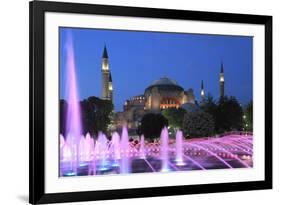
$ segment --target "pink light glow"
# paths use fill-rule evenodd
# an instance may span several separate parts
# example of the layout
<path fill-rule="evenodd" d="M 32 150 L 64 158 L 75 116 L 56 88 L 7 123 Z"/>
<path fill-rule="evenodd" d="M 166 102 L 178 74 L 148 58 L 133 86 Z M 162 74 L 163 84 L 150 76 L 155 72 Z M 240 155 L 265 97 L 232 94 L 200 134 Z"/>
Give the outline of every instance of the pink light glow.
<path fill-rule="evenodd" d="M 73 41 L 71 33 L 68 33 L 66 45 L 67 54 L 66 58 L 67 80 L 66 86 L 67 92 L 67 99 L 68 105 L 66 121 L 66 133 L 76 137 L 78 136 L 80 137 L 82 133 L 81 128 L 81 115 L 79 103 L 79 96 L 77 88 L 76 70 L 75 67 L 75 58 L 73 45 Z"/>
<path fill-rule="evenodd" d="M 64 155 L 69 155 L 72 160 L 71 164 L 72 170 L 77 175 L 77 167 L 79 166 L 80 156 L 79 145 L 80 147 L 80 139 L 82 134 L 81 123 L 81 117 L 79 101 L 79 97 L 77 89 L 77 83 L 75 65 L 75 58 L 73 45 L 73 41 L 71 33 L 68 33 L 66 45 L 66 66 L 67 80 L 66 84 L 67 94 L 67 100 L 68 106 L 66 116 L 66 128 L 67 138 L 67 147 L 68 151 Z"/>
<path fill-rule="evenodd" d="M 137 170 L 143 167 L 148 167 L 144 170 L 147 172 L 160 172 L 182 171 L 198 169 L 205 170 L 216 168 L 247 168 L 252 167 L 253 160 L 252 149 L 252 140 L 253 136 L 247 135 L 229 135 L 218 138 L 200 138 L 189 140 L 184 140 L 181 131 L 176 134 L 176 140 L 171 139 L 166 128 L 162 130 L 160 140 L 152 143 L 145 143 L 144 137 L 140 138 L 139 143 L 129 142 L 129 135 L 126 127 L 123 127 L 121 139 L 118 133 L 113 133 L 111 138 L 100 132 L 96 138 L 87 134 L 81 137 L 77 136 L 77 144 L 73 143 L 73 138 L 68 135 L 65 141 L 62 135 L 58 136 L 61 140 L 60 149 L 62 155 L 60 161 L 62 165 L 60 171 L 60 175 L 66 176 L 85 175 L 97 175 L 114 173 L 121 174 L 133 173 Z M 237 146 L 238 139 L 241 145 L 245 145 L 249 146 L 250 151 L 243 146 Z M 76 148 L 79 143 L 79 150 Z M 183 164 L 178 164 L 179 161 Z"/>

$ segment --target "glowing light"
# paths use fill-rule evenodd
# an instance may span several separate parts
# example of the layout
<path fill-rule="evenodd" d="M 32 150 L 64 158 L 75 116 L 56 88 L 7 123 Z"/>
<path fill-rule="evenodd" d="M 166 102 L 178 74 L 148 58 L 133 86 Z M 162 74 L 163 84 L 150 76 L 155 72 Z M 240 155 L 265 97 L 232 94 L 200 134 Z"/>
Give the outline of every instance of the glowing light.
<path fill-rule="evenodd" d="M 169 161 L 168 150 L 168 139 L 169 141 L 168 134 L 168 130 L 165 126 L 165 129 L 164 127 L 161 133 L 160 140 L 161 138 L 161 152 L 162 166 L 161 170 L 164 171 L 169 170 L 168 161 Z"/>
<path fill-rule="evenodd" d="M 204 90 L 201 90 L 201 96 L 204 96 L 205 92 L 204 94 Z"/>
<path fill-rule="evenodd" d="M 74 172 L 69 172 L 64 174 L 66 176 L 75 176 L 77 174 Z"/>
<path fill-rule="evenodd" d="M 183 160 L 183 154 L 182 141 L 183 136 L 182 132 L 178 130 L 176 134 L 176 163 L 179 167 L 180 166 L 186 165 L 185 164 Z"/>
<path fill-rule="evenodd" d="M 150 143 L 145 143 L 144 136 L 140 137 L 139 143 L 129 142 L 129 138 L 127 128 L 123 127 L 121 139 L 118 133 L 113 133 L 110 141 L 103 133 L 99 133 L 95 140 L 88 134 L 78 138 L 79 150 L 75 149 L 76 145 L 68 135 L 65 139 L 62 135 L 58 136 L 61 140 L 60 147 L 61 151 L 60 166 L 60 170 L 61 176 L 68 176 L 85 175 L 86 172 L 90 175 L 116 173 L 132 173 L 134 168 L 131 163 L 146 163 L 145 169 L 150 169 L 150 171 L 170 172 L 189 168 L 193 169 L 194 165 L 199 169 L 205 169 L 210 166 L 210 162 L 217 167 L 224 168 L 232 168 L 230 161 L 234 161 L 239 163 L 241 167 L 252 167 L 252 135 L 230 135 L 219 138 L 200 138 L 189 140 L 184 140 L 182 132 L 177 131 L 175 140 L 169 138 L 168 129 L 164 128 L 161 133 L 160 139 Z M 161 167 L 159 171 L 155 166 L 155 162 L 161 160 Z M 80 159 L 77 165 L 77 159 Z M 138 169 L 143 168 L 139 166 Z"/>

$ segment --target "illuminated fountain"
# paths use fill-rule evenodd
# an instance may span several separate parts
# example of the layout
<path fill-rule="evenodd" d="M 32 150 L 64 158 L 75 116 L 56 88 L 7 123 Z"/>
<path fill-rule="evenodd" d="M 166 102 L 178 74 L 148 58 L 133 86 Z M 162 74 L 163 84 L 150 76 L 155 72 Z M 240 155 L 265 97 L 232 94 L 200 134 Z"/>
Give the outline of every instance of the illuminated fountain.
<path fill-rule="evenodd" d="M 101 132 L 99 132 L 97 141 L 96 142 L 95 149 L 95 153 L 97 154 L 99 161 L 99 170 L 103 171 L 108 170 L 109 166 L 108 155 L 108 141 L 105 135 Z"/>
<path fill-rule="evenodd" d="M 139 151 L 140 153 L 140 157 L 141 159 L 145 159 L 146 158 L 145 149 L 145 144 L 144 135 L 141 135 L 140 142 L 140 147 Z"/>
<path fill-rule="evenodd" d="M 161 142 L 161 156 L 162 164 L 161 171 L 164 172 L 168 172 L 169 170 L 169 164 L 168 166 L 169 160 L 169 141 L 168 130 L 166 127 L 162 130 L 160 138 Z"/>
<path fill-rule="evenodd" d="M 119 166 L 119 160 L 121 159 L 120 146 L 120 137 L 118 133 L 116 132 L 114 132 L 112 136 L 111 151 L 112 152 L 114 153 L 114 159 L 113 166 Z"/>
<path fill-rule="evenodd" d="M 124 126 L 122 130 L 121 143 L 121 151 L 122 155 L 121 160 L 121 165 L 120 172 L 123 173 L 130 173 L 130 156 L 131 152 L 127 128 Z"/>
<path fill-rule="evenodd" d="M 183 160 L 183 147 L 182 143 L 183 139 L 183 135 L 182 131 L 177 131 L 176 136 L 176 157 L 175 162 L 176 160 L 176 165 L 181 166 L 185 165 L 184 161 Z"/>
<path fill-rule="evenodd" d="M 66 138 L 64 146 L 65 147 L 63 152 L 66 156 L 71 159 L 69 166 L 70 166 L 69 175 L 77 175 L 77 170 L 79 166 L 80 160 L 80 149 L 79 149 L 82 132 L 81 125 L 81 115 L 80 110 L 79 99 L 76 82 L 77 82 L 76 76 L 75 65 L 73 42 L 72 37 L 70 33 L 68 33 L 66 45 L 66 69 L 67 77 L 66 88 L 67 92 L 66 93 L 66 97 L 68 105 L 66 116 Z"/>
<path fill-rule="evenodd" d="M 139 172 L 165 172 L 180 171 L 197 170 L 235 168 L 249 168 L 253 166 L 253 150 L 252 135 L 242 135 L 234 134 L 216 138 L 207 138 L 207 137 L 192 139 L 184 139 L 181 131 L 176 132 L 176 141 L 169 139 L 168 131 L 165 127 L 161 133 L 160 140 L 152 143 L 145 143 L 145 139 L 142 135 L 138 143 L 129 142 L 129 138 L 127 128 L 123 127 L 120 139 L 118 132 L 114 132 L 110 141 L 104 134 L 100 132 L 97 137 L 91 136 L 88 134 L 79 138 L 79 150 L 78 155 L 74 152 L 76 145 L 71 143 L 73 138 L 64 139 L 60 134 L 60 147 L 61 155 L 60 160 L 61 164 L 61 168 L 60 172 L 61 176 L 86 175 L 117 174 L 125 174 Z M 72 156 L 78 156 L 79 166 L 75 167 L 77 159 Z M 74 169 L 76 172 L 74 175 Z"/>
<path fill-rule="evenodd" d="M 79 160 L 82 161 L 91 161 L 92 159 L 91 157 L 94 151 L 94 142 L 93 137 L 92 139 L 89 133 L 87 133 L 86 136 L 81 138 L 80 143 L 79 149 L 80 151 L 80 156 Z"/>

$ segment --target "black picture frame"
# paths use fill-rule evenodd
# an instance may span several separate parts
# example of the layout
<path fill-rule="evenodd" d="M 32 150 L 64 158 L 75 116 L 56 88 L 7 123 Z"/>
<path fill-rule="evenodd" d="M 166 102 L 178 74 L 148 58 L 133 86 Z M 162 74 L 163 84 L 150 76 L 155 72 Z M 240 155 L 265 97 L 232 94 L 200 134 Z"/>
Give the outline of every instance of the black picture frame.
<path fill-rule="evenodd" d="M 29 6 L 30 16 L 30 31 L 29 35 L 30 49 L 30 69 L 29 73 L 30 81 L 29 89 L 30 93 L 29 122 L 30 122 L 29 163 L 29 203 L 34 204 L 99 200 L 129 198 L 175 195 L 206 193 L 267 189 L 272 189 L 272 16 L 252 15 L 193 11 L 145 8 L 117 6 L 111 6 L 87 4 L 38 1 L 32 1 Z M 44 110 L 45 106 L 44 53 L 44 43 L 45 35 L 44 30 L 45 20 L 44 16 L 46 12 L 78 13 L 87 14 L 97 14 L 119 16 L 144 17 L 168 19 L 175 19 L 233 23 L 254 24 L 265 25 L 265 125 L 265 181 L 255 181 L 228 183 L 206 184 L 160 187 L 97 191 L 45 194 L 45 169 L 44 160 L 45 148 L 44 144 L 45 116 Z"/>

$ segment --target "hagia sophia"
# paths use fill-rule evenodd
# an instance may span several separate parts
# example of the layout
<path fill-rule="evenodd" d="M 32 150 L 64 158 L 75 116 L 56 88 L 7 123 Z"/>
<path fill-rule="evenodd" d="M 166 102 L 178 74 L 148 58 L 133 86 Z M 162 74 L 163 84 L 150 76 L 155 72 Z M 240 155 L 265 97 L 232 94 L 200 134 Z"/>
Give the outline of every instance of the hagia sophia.
<path fill-rule="evenodd" d="M 144 114 L 152 112 L 157 113 L 164 109 L 171 108 L 177 108 L 181 107 L 187 110 L 191 108 L 195 108 L 198 107 L 192 88 L 186 89 L 186 90 L 175 81 L 165 76 L 154 81 L 149 85 L 145 89 L 143 93 L 139 95 L 133 96 L 129 99 L 125 100 L 122 112 L 118 112 L 114 113 L 114 127 L 117 128 L 127 125 L 129 129 L 133 130 L 137 129 Z M 102 59 L 102 99 L 110 100 L 113 101 L 113 85 L 111 73 L 109 67 L 107 50 L 105 46 Z M 220 92 L 220 96 L 224 96 L 224 77 L 223 64 L 221 64 L 220 76 L 219 81 Z M 201 83 L 201 93 L 200 91 L 201 100 L 204 100 L 205 94 L 203 80 Z"/>

